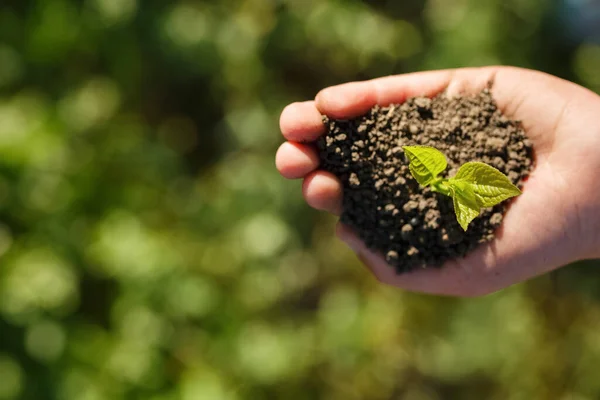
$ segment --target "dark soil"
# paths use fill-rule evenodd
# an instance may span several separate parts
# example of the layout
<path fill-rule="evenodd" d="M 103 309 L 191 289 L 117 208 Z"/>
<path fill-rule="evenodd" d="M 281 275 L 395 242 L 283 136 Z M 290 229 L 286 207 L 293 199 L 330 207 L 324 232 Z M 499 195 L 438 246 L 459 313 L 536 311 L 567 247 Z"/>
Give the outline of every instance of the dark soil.
<path fill-rule="evenodd" d="M 371 249 L 381 252 L 399 273 L 419 267 L 442 265 L 446 260 L 463 256 L 480 244 L 493 239 L 507 209 L 507 202 L 485 210 L 463 231 L 456 219 L 451 198 L 419 186 L 410 173 L 407 160 L 401 147 L 405 145 L 428 145 L 436 148 L 446 155 L 449 167 L 441 176 L 452 177 L 461 165 L 470 161 L 485 162 L 506 174 L 514 184 L 520 187 L 533 166 L 532 145 L 526 138 L 520 123 L 506 118 L 497 107 L 488 88 L 476 95 L 449 98 L 443 93 L 432 99 L 422 97 L 410 99 L 403 104 L 372 108 L 365 116 L 350 120 L 335 120 L 324 117 L 327 133 L 317 141 L 322 168 L 338 176 L 344 187 L 342 222 L 350 226 Z"/>

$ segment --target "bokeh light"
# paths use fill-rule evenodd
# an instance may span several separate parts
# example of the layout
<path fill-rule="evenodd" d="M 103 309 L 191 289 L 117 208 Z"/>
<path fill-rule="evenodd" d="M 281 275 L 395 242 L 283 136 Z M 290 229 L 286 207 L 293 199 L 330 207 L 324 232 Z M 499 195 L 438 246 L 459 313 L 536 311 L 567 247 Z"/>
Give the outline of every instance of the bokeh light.
<path fill-rule="evenodd" d="M 274 155 L 280 141 L 278 114 L 289 102 L 309 100 L 324 86 L 392 74 L 464 66 L 510 64 L 546 71 L 600 92 L 600 33 L 595 2 L 568 0 L 435 0 L 379 1 L 337 0 L 180 0 L 169 2 L 130 0 L 6 0 L 0 10 L 0 400 L 102 400 L 139 399 L 162 400 L 325 399 L 337 400 L 526 399 L 600 399 L 597 367 L 600 362 L 600 284 L 597 261 L 584 262 L 481 299 L 458 300 L 408 293 L 379 284 L 334 234 L 335 218 L 309 209 L 302 199 L 300 183 L 283 180 L 275 170 Z"/>
<path fill-rule="evenodd" d="M 3 382 L 0 386 L 0 399 L 5 399 L 9 400 L 18 398 L 22 391 L 23 385 L 23 372 L 19 364 L 11 358 L 5 355 L 0 354 L 0 382 Z"/>

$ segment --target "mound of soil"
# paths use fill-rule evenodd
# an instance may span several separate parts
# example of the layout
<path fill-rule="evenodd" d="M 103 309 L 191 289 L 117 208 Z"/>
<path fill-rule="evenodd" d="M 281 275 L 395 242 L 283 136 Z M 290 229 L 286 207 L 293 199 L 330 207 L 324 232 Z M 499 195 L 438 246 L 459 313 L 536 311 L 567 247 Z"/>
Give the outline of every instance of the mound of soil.
<path fill-rule="evenodd" d="M 441 266 L 446 260 L 463 256 L 481 243 L 492 240 L 496 230 L 501 224 L 508 202 L 484 210 L 470 225 L 467 231 L 463 231 L 456 219 L 451 198 L 422 187 L 412 178 L 402 145 L 425 145 L 435 147 L 446 155 L 449 167 L 441 176 L 452 177 L 461 165 L 470 161 L 479 161 L 489 164 L 507 175 L 514 184 L 520 187 L 533 166 L 532 145 L 526 138 L 520 123 L 504 116 L 498 108 L 488 88 L 475 95 L 449 98 L 443 93 L 433 98 L 413 98 L 400 105 L 376 106 L 365 115 L 351 120 L 336 120 L 323 117 L 328 132 L 317 141 L 322 168 L 334 174 L 342 181 L 344 190 L 342 222 L 350 226 L 371 249 L 382 253 L 398 273 L 425 266 Z"/>

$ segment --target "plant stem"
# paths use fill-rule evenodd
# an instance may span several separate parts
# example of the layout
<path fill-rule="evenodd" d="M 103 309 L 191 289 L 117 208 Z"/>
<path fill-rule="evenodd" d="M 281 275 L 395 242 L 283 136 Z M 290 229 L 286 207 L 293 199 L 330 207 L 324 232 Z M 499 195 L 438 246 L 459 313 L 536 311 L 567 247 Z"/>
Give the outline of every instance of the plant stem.
<path fill-rule="evenodd" d="M 447 179 L 443 178 L 439 178 L 435 180 L 430 184 L 432 190 L 451 197 L 451 194 L 449 189 L 447 185 L 446 186 Z"/>

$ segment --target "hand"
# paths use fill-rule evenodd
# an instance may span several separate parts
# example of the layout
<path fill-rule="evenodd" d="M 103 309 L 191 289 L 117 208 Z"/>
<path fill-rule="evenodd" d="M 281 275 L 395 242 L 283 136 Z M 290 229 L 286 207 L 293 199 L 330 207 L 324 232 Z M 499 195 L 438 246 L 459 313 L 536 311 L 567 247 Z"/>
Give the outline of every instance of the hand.
<path fill-rule="evenodd" d="M 460 92 L 474 93 L 483 89 L 490 80 L 494 81 L 492 93 L 501 110 L 510 118 L 520 120 L 534 147 L 536 166 L 524 186 L 523 193 L 513 202 L 494 241 L 481 246 L 465 257 L 448 262 L 441 269 L 429 268 L 399 275 L 387 264 L 382 256 L 371 251 L 345 226 L 338 224 L 337 235 L 350 246 L 380 281 L 412 291 L 455 296 L 477 296 L 490 293 L 580 259 L 600 257 L 600 96 L 580 86 L 540 72 L 506 67 L 436 71 L 388 77 L 363 82 L 354 82 L 321 90 L 314 101 L 291 104 L 282 111 L 280 126 L 286 141 L 277 152 L 276 165 L 283 177 L 294 179 L 304 178 L 303 194 L 308 204 L 319 210 L 325 210 L 337 215 L 341 213 L 342 185 L 334 176 L 318 169 L 319 163 L 317 153 L 310 143 L 324 133 L 321 114 L 336 118 L 349 118 L 361 115 L 376 104 L 385 105 L 404 102 L 407 98 L 420 95 L 433 96 L 447 89 L 449 96 Z"/>

